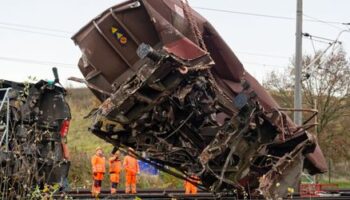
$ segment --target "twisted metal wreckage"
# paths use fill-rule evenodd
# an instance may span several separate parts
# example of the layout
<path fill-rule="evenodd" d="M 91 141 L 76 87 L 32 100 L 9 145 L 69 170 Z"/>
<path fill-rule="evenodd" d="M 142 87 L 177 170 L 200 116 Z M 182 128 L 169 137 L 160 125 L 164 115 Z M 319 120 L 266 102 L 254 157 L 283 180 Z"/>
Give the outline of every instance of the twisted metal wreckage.
<path fill-rule="evenodd" d="M 66 93 L 63 87 L 57 85 L 59 81 L 56 68 L 55 71 L 55 81 L 39 81 L 35 84 L 31 83 L 20 83 L 4 80 L 0 80 L 0 178 L 0 199 L 29 199 L 27 195 L 31 195 L 35 186 L 43 187 L 46 184 L 59 184 L 63 188 L 67 177 L 70 164 L 67 157 L 67 147 L 64 140 L 68 131 L 69 121 L 71 117 L 69 107 L 64 98 Z"/>
<path fill-rule="evenodd" d="M 288 187 L 295 187 L 304 167 L 311 174 L 326 172 L 326 165 L 323 155 L 314 137 L 306 131 L 311 125 L 296 126 L 266 91 L 245 69 L 232 51 L 207 20 L 190 8 L 186 1 L 178 0 L 135 0 L 122 3 L 107 10 L 94 19 L 73 36 L 74 41 L 82 50 L 82 57 L 79 62 L 79 67 L 86 80 L 72 78 L 85 83 L 102 103 L 100 107 L 90 113 L 94 120 L 91 130 L 94 134 L 117 147 L 132 147 L 141 152 L 145 152 L 147 158 L 135 155 L 172 174 L 182 178 L 191 180 L 191 176 L 195 174 L 201 181 L 200 185 L 214 192 L 233 191 L 242 194 L 248 191 L 250 195 L 262 195 L 268 199 L 286 195 Z M 173 172 L 164 166 L 175 168 L 178 172 Z"/>

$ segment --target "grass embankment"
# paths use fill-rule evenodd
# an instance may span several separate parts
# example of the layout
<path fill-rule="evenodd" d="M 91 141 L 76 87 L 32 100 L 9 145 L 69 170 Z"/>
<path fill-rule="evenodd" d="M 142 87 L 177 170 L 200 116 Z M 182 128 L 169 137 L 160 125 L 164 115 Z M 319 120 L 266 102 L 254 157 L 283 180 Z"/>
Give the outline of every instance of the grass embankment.
<path fill-rule="evenodd" d="M 350 187 L 350 180 L 347 178 L 349 178 L 349 174 L 345 175 L 338 176 L 340 175 L 336 174 L 336 177 L 331 177 L 330 181 L 327 173 L 322 175 L 321 175 L 319 179 L 319 183 L 322 184 L 337 184 L 340 190 L 341 189 L 349 189 Z"/>
<path fill-rule="evenodd" d="M 91 119 L 83 119 L 91 110 L 99 105 L 99 102 L 89 90 L 85 88 L 81 88 L 77 89 L 69 89 L 67 99 L 71 109 L 72 117 L 68 138 L 68 146 L 70 150 L 71 162 L 71 166 L 69 174 L 69 180 L 71 189 L 85 188 L 90 189 L 92 182 L 90 158 L 94 153 L 97 146 L 101 146 L 104 150 L 107 159 L 113 147 L 113 146 L 92 134 L 88 129 L 91 124 Z M 143 188 L 175 188 L 182 187 L 182 181 L 161 172 L 160 176 L 153 176 L 142 174 L 139 177 L 138 187 Z M 107 189 L 109 186 L 109 177 L 107 172 L 102 186 Z M 122 171 L 120 188 L 124 188 L 124 175 Z"/>

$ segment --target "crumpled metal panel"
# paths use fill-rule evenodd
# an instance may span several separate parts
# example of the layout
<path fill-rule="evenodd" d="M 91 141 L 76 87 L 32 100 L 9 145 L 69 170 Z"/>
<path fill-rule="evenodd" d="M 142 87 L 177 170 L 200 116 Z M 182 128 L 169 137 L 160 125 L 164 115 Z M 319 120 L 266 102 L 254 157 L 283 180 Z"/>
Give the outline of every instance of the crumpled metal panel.
<path fill-rule="evenodd" d="M 42 80 L 34 84 L 30 83 L 20 83 L 4 80 L 0 80 L 0 104 L 7 106 L 0 107 L 0 170 L 1 194 L 2 198 L 7 199 L 27 198 L 32 193 L 32 189 L 37 186 L 42 186 L 45 184 L 59 184 L 63 188 L 62 181 L 67 178 L 70 164 L 65 156 L 63 148 L 63 139 L 60 133 L 61 127 L 64 120 L 70 120 L 71 116 L 69 107 L 65 99 L 66 91 L 61 87 Z M 6 96 L 6 91 L 10 92 Z"/>
<path fill-rule="evenodd" d="M 243 194 L 245 189 L 260 190 L 267 197 L 276 197 L 275 192 L 283 196 L 282 189 L 277 189 L 263 183 L 281 180 L 291 185 L 289 172 L 301 174 L 300 168 L 305 157 L 307 169 L 312 173 L 326 172 L 326 164 L 315 138 L 302 127 L 297 127 L 262 86 L 246 71 L 236 56 L 209 22 L 180 0 L 144 0 L 126 2 L 108 9 L 88 24 L 73 37 L 74 42 L 81 48 L 83 54 L 79 66 L 90 88 L 102 102 L 100 107 L 93 113 L 94 123 L 91 127 L 93 133 L 118 147 L 130 146 L 146 153 L 149 161 L 160 168 L 164 165 L 172 166 L 179 170 L 186 179 L 194 173 L 201 178 L 203 186 L 215 191 L 233 188 Z M 278 172 L 274 171 L 278 166 L 282 166 Z M 281 172 L 282 176 L 273 175 Z M 293 160 L 287 162 L 291 155 Z"/>

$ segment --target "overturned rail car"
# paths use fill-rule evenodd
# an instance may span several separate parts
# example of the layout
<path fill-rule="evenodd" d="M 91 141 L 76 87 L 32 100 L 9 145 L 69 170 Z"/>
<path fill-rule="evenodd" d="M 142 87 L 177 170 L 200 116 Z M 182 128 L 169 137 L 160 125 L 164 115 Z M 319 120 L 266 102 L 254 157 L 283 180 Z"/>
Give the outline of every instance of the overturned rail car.
<path fill-rule="evenodd" d="M 67 184 L 67 177 L 70 163 L 68 156 L 68 151 L 65 138 L 68 132 L 69 125 L 69 121 L 71 117 L 69 107 L 65 100 L 66 90 L 57 84 L 58 77 L 55 81 L 45 81 L 41 80 L 36 83 L 20 83 L 4 80 L 0 80 L 0 172 L 0 199 L 28 199 L 33 192 L 33 189 L 38 186 L 41 188 L 46 184 L 53 185 L 57 184 L 62 190 Z"/>
<path fill-rule="evenodd" d="M 209 22 L 191 8 L 184 0 L 132 0 L 109 8 L 86 25 L 72 38 L 82 51 L 82 56 L 78 65 L 85 78 L 84 82 L 101 101 L 100 107 L 90 113 L 93 123 L 90 129 L 96 135 L 117 147 L 133 147 L 139 152 L 145 152 L 148 161 L 160 168 L 167 166 L 177 169 L 180 177 L 191 180 L 191 177 L 199 177 L 203 187 L 214 192 L 231 191 L 244 194 L 249 190 L 249 195 L 262 195 L 269 199 L 285 195 L 288 187 L 295 187 L 303 167 L 312 174 L 326 172 L 326 166 L 323 155 L 314 137 L 306 131 L 308 125 L 299 127 L 295 125 L 263 87 L 246 71 L 236 56 Z"/>

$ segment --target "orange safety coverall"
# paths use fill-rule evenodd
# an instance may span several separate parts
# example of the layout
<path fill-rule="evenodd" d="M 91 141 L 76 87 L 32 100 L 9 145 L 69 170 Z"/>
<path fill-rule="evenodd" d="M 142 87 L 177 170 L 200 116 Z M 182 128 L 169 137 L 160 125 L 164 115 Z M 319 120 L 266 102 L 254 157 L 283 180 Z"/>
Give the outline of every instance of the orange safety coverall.
<path fill-rule="evenodd" d="M 118 159 L 120 158 L 112 157 L 109 160 L 109 170 L 110 174 L 111 188 L 111 193 L 113 194 L 117 192 L 117 187 L 120 179 L 121 165 L 121 161 Z"/>
<path fill-rule="evenodd" d="M 126 193 L 130 193 L 130 190 L 131 192 L 132 193 L 136 193 L 136 176 L 139 171 L 139 165 L 137 159 L 128 155 L 126 157 L 125 155 L 123 166 L 125 170 L 126 179 L 125 190 Z M 131 190 L 130 189 L 131 186 Z"/>
<path fill-rule="evenodd" d="M 91 159 L 92 168 L 93 172 L 93 176 L 94 182 L 92 188 L 92 192 L 94 195 L 98 195 L 101 191 L 101 186 L 105 171 L 105 157 L 97 156 L 99 155 L 94 155 Z"/>
<path fill-rule="evenodd" d="M 197 194 L 197 189 L 196 185 L 195 185 L 188 181 L 186 179 L 184 184 L 185 188 L 185 194 Z M 191 177 L 192 182 L 199 183 L 198 177 L 192 176 Z"/>

